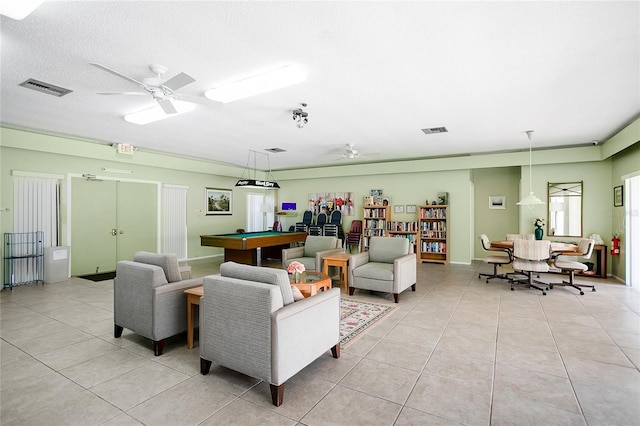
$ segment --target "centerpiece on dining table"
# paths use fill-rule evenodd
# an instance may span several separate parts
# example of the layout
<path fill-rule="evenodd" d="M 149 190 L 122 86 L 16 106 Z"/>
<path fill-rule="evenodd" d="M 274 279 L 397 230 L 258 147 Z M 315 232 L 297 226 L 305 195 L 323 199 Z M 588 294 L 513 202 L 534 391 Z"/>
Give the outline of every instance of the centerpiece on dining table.
<path fill-rule="evenodd" d="M 534 222 L 535 230 L 534 229 L 535 239 L 538 240 L 542 240 L 543 236 L 544 233 L 542 228 L 544 225 L 544 219 L 537 218 Z"/>
<path fill-rule="evenodd" d="M 292 275 L 294 276 L 294 282 L 299 284 L 300 280 L 300 274 L 301 274 L 305 271 L 305 267 L 302 263 L 297 261 L 292 261 L 287 267 L 287 272 Z"/>

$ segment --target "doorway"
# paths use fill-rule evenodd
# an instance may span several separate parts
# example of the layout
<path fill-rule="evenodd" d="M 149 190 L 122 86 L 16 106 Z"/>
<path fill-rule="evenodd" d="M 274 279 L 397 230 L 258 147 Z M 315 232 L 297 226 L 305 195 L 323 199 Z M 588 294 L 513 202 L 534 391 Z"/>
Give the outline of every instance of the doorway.
<path fill-rule="evenodd" d="M 249 193 L 247 196 L 247 216 L 246 232 L 256 232 L 270 230 L 274 222 L 274 202 L 275 196 L 271 193 L 264 194 L 258 193 Z"/>
<path fill-rule="evenodd" d="M 131 260 L 135 251 L 142 250 L 156 252 L 158 231 L 158 185 L 153 183 L 100 179 L 72 178 L 70 195 L 71 203 L 70 221 L 71 243 L 71 274 L 75 276 L 96 274 L 115 271 L 117 260 Z"/>
<path fill-rule="evenodd" d="M 625 264 L 627 269 L 626 280 L 626 284 L 635 290 L 640 291 L 640 263 L 636 261 L 640 255 L 640 175 L 636 175 L 625 179 L 625 193 L 623 198 L 625 206 L 624 210 L 626 226 L 626 230 L 623 229 L 624 224 L 619 222 L 617 232 L 623 232 L 626 238 L 625 251 L 626 255 L 625 260 Z"/>

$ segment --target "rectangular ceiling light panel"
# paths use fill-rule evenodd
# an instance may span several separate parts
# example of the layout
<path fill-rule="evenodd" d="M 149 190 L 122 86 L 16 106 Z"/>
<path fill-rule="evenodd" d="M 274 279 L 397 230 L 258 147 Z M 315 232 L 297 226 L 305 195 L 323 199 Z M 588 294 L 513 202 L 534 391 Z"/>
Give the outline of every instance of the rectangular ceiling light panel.
<path fill-rule="evenodd" d="M 306 80 L 306 74 L 300 65 L 288 65 L 263 73 L 211 89 L 205 92 L 205 96 L 210 99 L 219 102 L 226 103 L 260 94 L 275 90 L 300 83 Z"/>

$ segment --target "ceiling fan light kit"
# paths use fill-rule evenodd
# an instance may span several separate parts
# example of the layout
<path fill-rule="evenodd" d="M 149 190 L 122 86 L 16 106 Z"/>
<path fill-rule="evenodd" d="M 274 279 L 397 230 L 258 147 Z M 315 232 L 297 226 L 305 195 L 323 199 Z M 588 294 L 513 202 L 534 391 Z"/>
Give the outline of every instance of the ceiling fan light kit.
<path fill-rule="evenodd" d="M 530 176 L 529 181 L 529 195 L 525 197 L 516 204 L 519 205 L 526 205 L 530 210 L 536 205 L 544 205 L 545 203 L 533 194 L 535 193 L 532 190 L 532 172 L 531 141 L 534 130 L 529 130 L 525 132 L 527 134 L 529 141 L 529 172 Z"/>
<path fill-rule="evenodd" d="M 0 4 L 0 14 L 8 17 L 15 20 L 22 20 L 25 18 L 41 5 L 45 0 L 3 0 Z"/>
<path fill-rule="evenodd" d="M 298 108 L 293 110 L 293 120 L 295 121 L 298 128 L 303 128 L 308 122 L 308 113 L 301 108 Z M 307 107 L 307 103 L 301 103 L 302 108 Z"/>
<path fill-rule="evenodd" d="M 297 84 L 306 80 L 306 74 L 300 65 L 290 64 L 259 74 L 210 89 L 205 92 L 205 96 L 209 99 L 223 103 L 227 103 Z"/>
<path fill-rule="evenodd" d="M 182 101 L 173 101 L 171 105 L 175 108 L 176 112 L 172 114 L 167 114 L 160 104 L 147 109 L 130 114 L 124 116 L 125 121 L 135 124 L 142 125 L 148 124 L 157 121 L 183 114 L 195 110 L 195 104 Z"/>

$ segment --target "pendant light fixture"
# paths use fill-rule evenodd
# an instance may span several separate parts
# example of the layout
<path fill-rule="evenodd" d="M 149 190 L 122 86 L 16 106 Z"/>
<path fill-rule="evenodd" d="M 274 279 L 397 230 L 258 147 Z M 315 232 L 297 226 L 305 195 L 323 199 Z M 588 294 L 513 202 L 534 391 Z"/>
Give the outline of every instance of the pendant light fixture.
<path fill-rule="evenodd" d="M 247 165 L 240 179 L 235 185 L 235 187 L 255 189 L 279 189 L 280 187 L 273 177 L 270 166 L 268 154 L 263 153 L 252 150 L 249 150 Z M 256 178 L 257 174 L 257 168 L 256 166 L 258 154 L 265 155 L 267 158 L 268 171 L 265 171 L 265 180 L 260 180 Z M 250 165 L 252 156 L 253 158 L 253 178 L 251 175 L 251 170 Z M 245 179 L 245 172 L 247 176 Z M 269 178 L 273 180 L 266 180 Z"/>
<path fill-rule="evenodd" d="M 545 203 L 535 196 L 532 190 L 532 144 L 531 140 L 532 138 L 533 130 L 529 130 L 525 132 L 527 134 L 529 141 L 529 194 L 517 203 L 517 205 L 525 205 L 532 209 L 536 205 L 544 205 Z"/>

